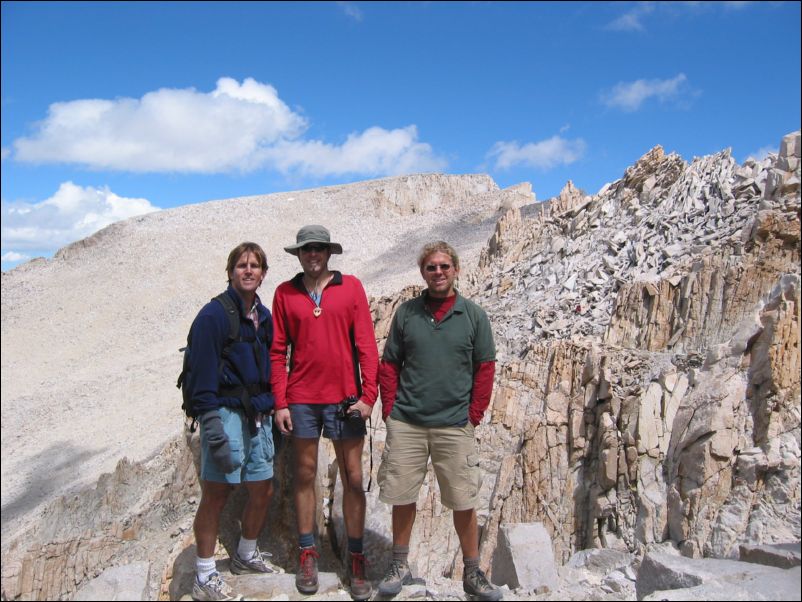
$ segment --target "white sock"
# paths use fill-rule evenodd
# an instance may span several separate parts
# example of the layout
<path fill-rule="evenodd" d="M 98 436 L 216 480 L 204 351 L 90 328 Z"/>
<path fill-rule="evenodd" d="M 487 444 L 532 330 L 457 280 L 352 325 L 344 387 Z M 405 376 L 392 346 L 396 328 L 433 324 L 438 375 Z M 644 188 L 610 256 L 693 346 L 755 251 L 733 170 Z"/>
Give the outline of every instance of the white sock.
<path fill-rule="evenodd" d="M 216 563 L 214 557 L 206 558 L 196 557 L 196 573 L 198 582 L 202 585 L 207 582 L 212 574 L 216 572 Z"/>
<path fill-rule="evenodd" d="M 246 539 L 243 537 L 241 537 L 238 545 L 237 556 L 241 559 L 245 560 L 249 560 L 253 558 L 255 554 L 257 545 L 257 539 Z"/>

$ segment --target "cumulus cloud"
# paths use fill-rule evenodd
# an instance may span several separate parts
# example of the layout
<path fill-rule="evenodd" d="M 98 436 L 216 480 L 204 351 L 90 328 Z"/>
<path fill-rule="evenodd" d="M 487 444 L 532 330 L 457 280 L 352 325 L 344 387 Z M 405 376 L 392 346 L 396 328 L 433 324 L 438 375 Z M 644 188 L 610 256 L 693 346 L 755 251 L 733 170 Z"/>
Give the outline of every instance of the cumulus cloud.
<path fill-rule="evenodd" d="M 437 171 L 444 169 L 445 161 L 437 157 L 429 144 L 419 142 L 416 126 L 390 130 L 374 126 L 361 133 L 352 133 L 343 144 L 338 146 L 316 141 L 297 141 L 284 143 L 267 152 L 269 159 L 281 172 L 321 176 L 350 174 L 389 175 L 398 175 L 403 173 Z"/>
<path fill-rule="evenodd" d="M 28 255 L 22 254 L 15 252 L 11 251 L 3 254 L 0 258 L 3 262 L 20 262 L 25 261 L 32 258 Z"/>
<path fill-rule="evenodd" d="M 87 99 L 52 104 L 45 119 L 32 137 L 18 139 L 13 143 L 17 160 L 38 163 L 62 162 L 83 164 L 93 168 L 141 172 L 193 172 L 210 173 L 254 169 L 254 154 L 262 147 L 284 138 L 297 136 L 306 126 L 305 120 L 293 112 L 279 98 L 273 87 L 248 78 L 241 84 L 230 78 L 221 78 L 213 92 L 205 94 L 193 90 L 162 89 L 146 94 L 140 99 L 125 98 L 113 100 Z"/>
<path fill-rule="evenodd" d="M 59 248 L 76 240 L 83 238 L 116 221 L 160 210 L 144 198 L 127 198 L 119 196 L 107 188 L 83 187 L 68 181 L 61 184 L 54 195 L 39 203 L 2 201 L 2 235 L 3 261 L 16 261 L 28 258 L 27 252 L 34 251 L 38 253 L 50 254 Z"/>
<path fill-rule="evenodd" d="M 92 168 L 140 172 L 169 172 L 214 173 L 244 171 L 266 168 L 285 172 L 295 170 L 317 176 L 348 172 L 356 174 L 397 174 L 408 170 L 421 171 L 445 162 L 435 158 L 430 146 L 417 141 L 415 126 L 389 131 L 376 126 L 352 135 L 341 147 L 302 137 L 309 127 L 308 121 L 281 100 L 275 88 L 248 78 L 241 83 L 226 77 L 218 80 L 216 89 L 208 94 L 191 89 L 162 89 L 146 94 L 140 99 L 125 98 L 113 100 L 87 99 L 53 104 L 33 135 L 14 140 L 15 160 L 36 163 L 78 163 Z M 282 152 L 291 152 L 289 161 L 282 156 Z"/>
<path fill-rule="evenodd" d="M 621 109 L 626 112 L 636 111 L 648 99 L 655 98 L 662 102 L 679 101 L 687 91 L 687 77 L 681 73 L 671 79 L 665 80 L 655 79 L 648 80 L 640 79 L 633 82 L 621 82 L 615 85 L 611 90 L 602 92 L 601 97 L 602 102 L 609 107 Z"/>
<path fill-rule="evenodd" d="M 584 140 L 580 138 L 571 140 L 555 135 L 548 139 L 537 142 L 521 145 L 516 141 L 507 142 L 503 141 L 497 142 L 486 156 L 495 159 L 495 168 L 502 170 L 521 165 L 547 170 L 559 165 L 568 165 L 580 159 L 584 154 L 587 146 Z"/>

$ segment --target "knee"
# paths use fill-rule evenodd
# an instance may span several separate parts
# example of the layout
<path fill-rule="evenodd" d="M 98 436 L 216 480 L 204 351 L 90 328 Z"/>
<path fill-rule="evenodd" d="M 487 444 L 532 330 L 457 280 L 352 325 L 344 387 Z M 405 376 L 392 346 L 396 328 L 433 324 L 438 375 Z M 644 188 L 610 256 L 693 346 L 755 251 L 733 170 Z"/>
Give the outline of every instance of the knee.
<path fill-rule="evenodd" d="M 361 469 L 357 471 L 348 473 L 347 477 L 342 480 L 344 489 L 351 495 L 364 495 Z"/>
<path fill-rule="evenodd" d="M 316 475 L 316 471 L 315 467 L 307 466 L 300 466 L 296 468 L 294 476 L 296 487 L 303 488 L 301 489 L 312 487 L 314 486 L 314 482 Z"/>

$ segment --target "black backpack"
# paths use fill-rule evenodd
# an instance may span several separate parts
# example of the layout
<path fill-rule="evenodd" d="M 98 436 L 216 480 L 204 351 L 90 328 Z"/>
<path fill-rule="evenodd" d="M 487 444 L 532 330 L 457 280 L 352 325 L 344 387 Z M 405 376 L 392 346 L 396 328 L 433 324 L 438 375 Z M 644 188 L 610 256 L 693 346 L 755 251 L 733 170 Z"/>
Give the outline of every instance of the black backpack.
<path fill-rule="evenodd" d="M 228 318 L 229 330 L 222 351 L 218 370 L 218 374 L 222 374 L 223 367 L 226 363 L 231 345 L 236 342 L 242 341 L 251 343 L 259 365 L 258 358 L 259 352 L 256 337 L 240 337 L 240 320 L 239 311 L 235 303 L 227 293 L 223 292 L 211 300 L 222 304 Z M 188 376 L 190 371 L 189 358 L 192 343 L 191 338 L 192 333 L 191 328 L 187 338 L 187 346 L 178 350 L 184 353 L 182 369 L 178 377 L 176 385 L 182 391 L 182 407 L 187 417 L 193 418 L 193 428 L 195 416 L 193 411 L 192 394 L 188 385 Z M 271 390 L 268 383 L 261 383 L 257 385 L 229 387 L 221 387 L 218 393 L 230 396 L 240 397 L 247 416 L 252 417 L 254 413 L 251 405 L 250 396 Z M 268 342 L 271 334 L 268 332 Z"/>

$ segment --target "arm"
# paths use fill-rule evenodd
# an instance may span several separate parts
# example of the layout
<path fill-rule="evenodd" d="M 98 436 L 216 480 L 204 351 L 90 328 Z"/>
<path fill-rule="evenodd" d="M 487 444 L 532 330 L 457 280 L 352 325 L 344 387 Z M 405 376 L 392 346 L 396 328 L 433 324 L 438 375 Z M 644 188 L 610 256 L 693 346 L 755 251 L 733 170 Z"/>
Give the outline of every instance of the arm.
<path fill-rule="evenodd" d="M 495 361 L 481 362 L 476 368 L 473 377 L 473 385 L 468 413 L 470 422 L 475 426 L 480 423 L 489 404 L 491 398 L 495 368 Z"/>
<path fill-rule="evenodd" d="M 270 348 L 270 382 L 275 401 L 276 411 L 287 408 L 286 392 L 287 384 L 287 352 L 289 344 L 289 337 L 287 331 L 287 319 L 283 296 L 278 288 L 274 296 L 272 317 L 273 321 L 273 338 Z"/>
<path fill-rule="evenodd" d="M 365 291 L 360 282 L 356 279 L 355 303 L 354 338 L 358 353 L 362 385 L 362 394 L 360 400 L 370 408 L 375 404 L 378 393 L 377 373 L 378 369 L 378 353 L 372 319 Z"/>
<path fill-rule="evenodd" d="M 275 413 L 274 420 L 280 432 L 286 434 L 292 431 L 292 422 L 286 398 L 287 378 L 287 353 L 289 341 L 287 330 L 287 322 L 283 296 L 278 289 L 274 296 L 272 317 L 273 321 L 273 338 L 270 348 L 270 379 L 274 402 Z"/>
<path fill-rule="evenodd" d="M 382 405 L 382 418 L 386 421 L 390 414 L 396 399 L 396 395 L 401 371 L 401 366 L 392 362 L 383 359 L 379 367 L 379 386 Z"/>
<path fill-rule="evenodd" d="M 191 327 L 191 348 L 189 360 L 190 367 L 189 378 L 189 387 L 192 392 L 193 414 L 198 416 L 209 410 L 217 410 L 221 405 L 218 397 L 219 379 L 219 365 L 223 347 L 223 342 L 227 335 L 227 323 L 225 332 L 222 324 L 211 312 L 209 306 L 199 313 Z"/>

